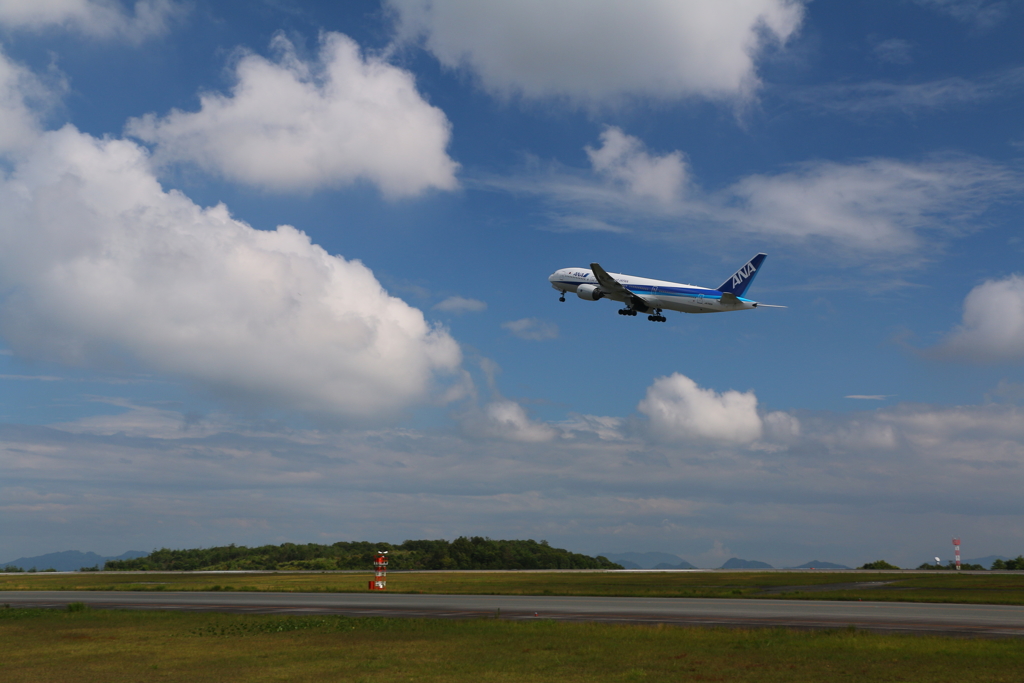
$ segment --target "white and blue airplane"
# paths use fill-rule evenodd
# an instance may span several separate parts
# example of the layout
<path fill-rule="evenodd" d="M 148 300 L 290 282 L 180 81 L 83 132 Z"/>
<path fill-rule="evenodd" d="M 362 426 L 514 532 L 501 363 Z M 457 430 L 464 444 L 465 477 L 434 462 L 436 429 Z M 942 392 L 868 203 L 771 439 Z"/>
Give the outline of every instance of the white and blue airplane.
<path fill-rule="evenodd" d="M 559 301 L 565 302 L 565 292 L 575 292 L 580 299 L 595 301 L 604 298 L 624 303 L 625 307 L 617 311 L 621 315 L 635 316 L 639 313 L 647 313 L 649 321 L 664 322 L 663 310 L 672 310 L 687 313 L 707 313 L 746 310 L 762 307 L 785 308 L 761 303 L 745 298 L 745 294 L 767 255 L 760 252 L 716 289 L 607 272 L 597 263 L 592 263 L 590 268 L 565 268 L 557 270 L 548 279 L 554 289 L 561 293 Z"/>

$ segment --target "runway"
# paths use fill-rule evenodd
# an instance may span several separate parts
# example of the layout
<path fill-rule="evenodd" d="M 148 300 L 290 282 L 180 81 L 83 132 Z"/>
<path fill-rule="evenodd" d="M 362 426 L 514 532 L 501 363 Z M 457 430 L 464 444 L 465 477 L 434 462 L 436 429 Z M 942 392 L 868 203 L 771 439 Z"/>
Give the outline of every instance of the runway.
<path fill-rule="evenodd" d="M 0 603 L 16 607 L 62 607 L 72 602 L 83 602 L 95 608 L 206 611 L 263 614 L 330 614 L 391 617 L 539 619 L 632 623 L 661 623 L 688 626 L 781 627 L 812 629 L 854 627 L 873 631 L 965 635 L 988 637 L 1024 637 L 1024 606 L 790 600 L 570 597 L 546 596 L 421 595 L 378 593 L 303 593 L 142 591 L 134 592 L 94 591 L 0 591 Z"/>

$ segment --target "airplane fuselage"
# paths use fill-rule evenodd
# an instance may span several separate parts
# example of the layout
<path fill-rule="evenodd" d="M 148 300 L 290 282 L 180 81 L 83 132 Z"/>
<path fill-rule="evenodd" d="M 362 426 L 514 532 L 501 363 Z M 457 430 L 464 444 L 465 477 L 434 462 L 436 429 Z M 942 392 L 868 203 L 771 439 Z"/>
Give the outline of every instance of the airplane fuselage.
<path fill-rule="evenodd" d="M 723 293 L 718 290 L 685 284 L 614 273 L 608 273 L 627 290 L 641 298 L 653 309 L 661 309 L 689 313 L 708 313 L 752 309 L 757 307 L 757 302 L 741 297 L 723 300 Z M 592 270 L 587 268 L 564 268 L 556 271 L 548 278 L 553 288 L 562 292 L 573 292 L 588 300 L 594 300 L 593 291 L 601 292 L 599 297 L 629 303 L 623 295 L 603 290 Z M 586 297 L 579 292 L 582 285 L 584 294 L 591 294 Z"/>

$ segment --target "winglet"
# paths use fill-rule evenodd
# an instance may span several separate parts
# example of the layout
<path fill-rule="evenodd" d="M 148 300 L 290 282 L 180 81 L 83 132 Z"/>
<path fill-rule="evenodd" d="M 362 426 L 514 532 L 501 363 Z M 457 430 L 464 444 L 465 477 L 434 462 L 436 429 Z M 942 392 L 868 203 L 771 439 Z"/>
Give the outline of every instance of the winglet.
<path fill-rule="evenodd" d="M 764 253 L 759 253 L 749 261 L 721 285 L 719 286 L 718 290 L 724 293 L 734 294 L 737 297 L 742 297 L 752 282 L 757 272 L 763 263 L 767 255 Z"/>

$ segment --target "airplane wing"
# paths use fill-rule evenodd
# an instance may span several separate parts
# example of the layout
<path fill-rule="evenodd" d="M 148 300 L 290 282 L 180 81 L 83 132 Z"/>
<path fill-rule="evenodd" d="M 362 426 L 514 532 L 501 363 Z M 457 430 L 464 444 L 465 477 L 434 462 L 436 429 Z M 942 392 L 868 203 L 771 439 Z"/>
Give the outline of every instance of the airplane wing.
<path fill-rule="evenodd" d="M 600 287 L 614 298 L 621 300 L 633 307 L 641 311 L 646 311 L 650 308 L 644 298 L 630 291 L 624 286 L 609 275 L 601 265 L 597 263 L 591 263 L 591 269 L 599 283 Z"/>

